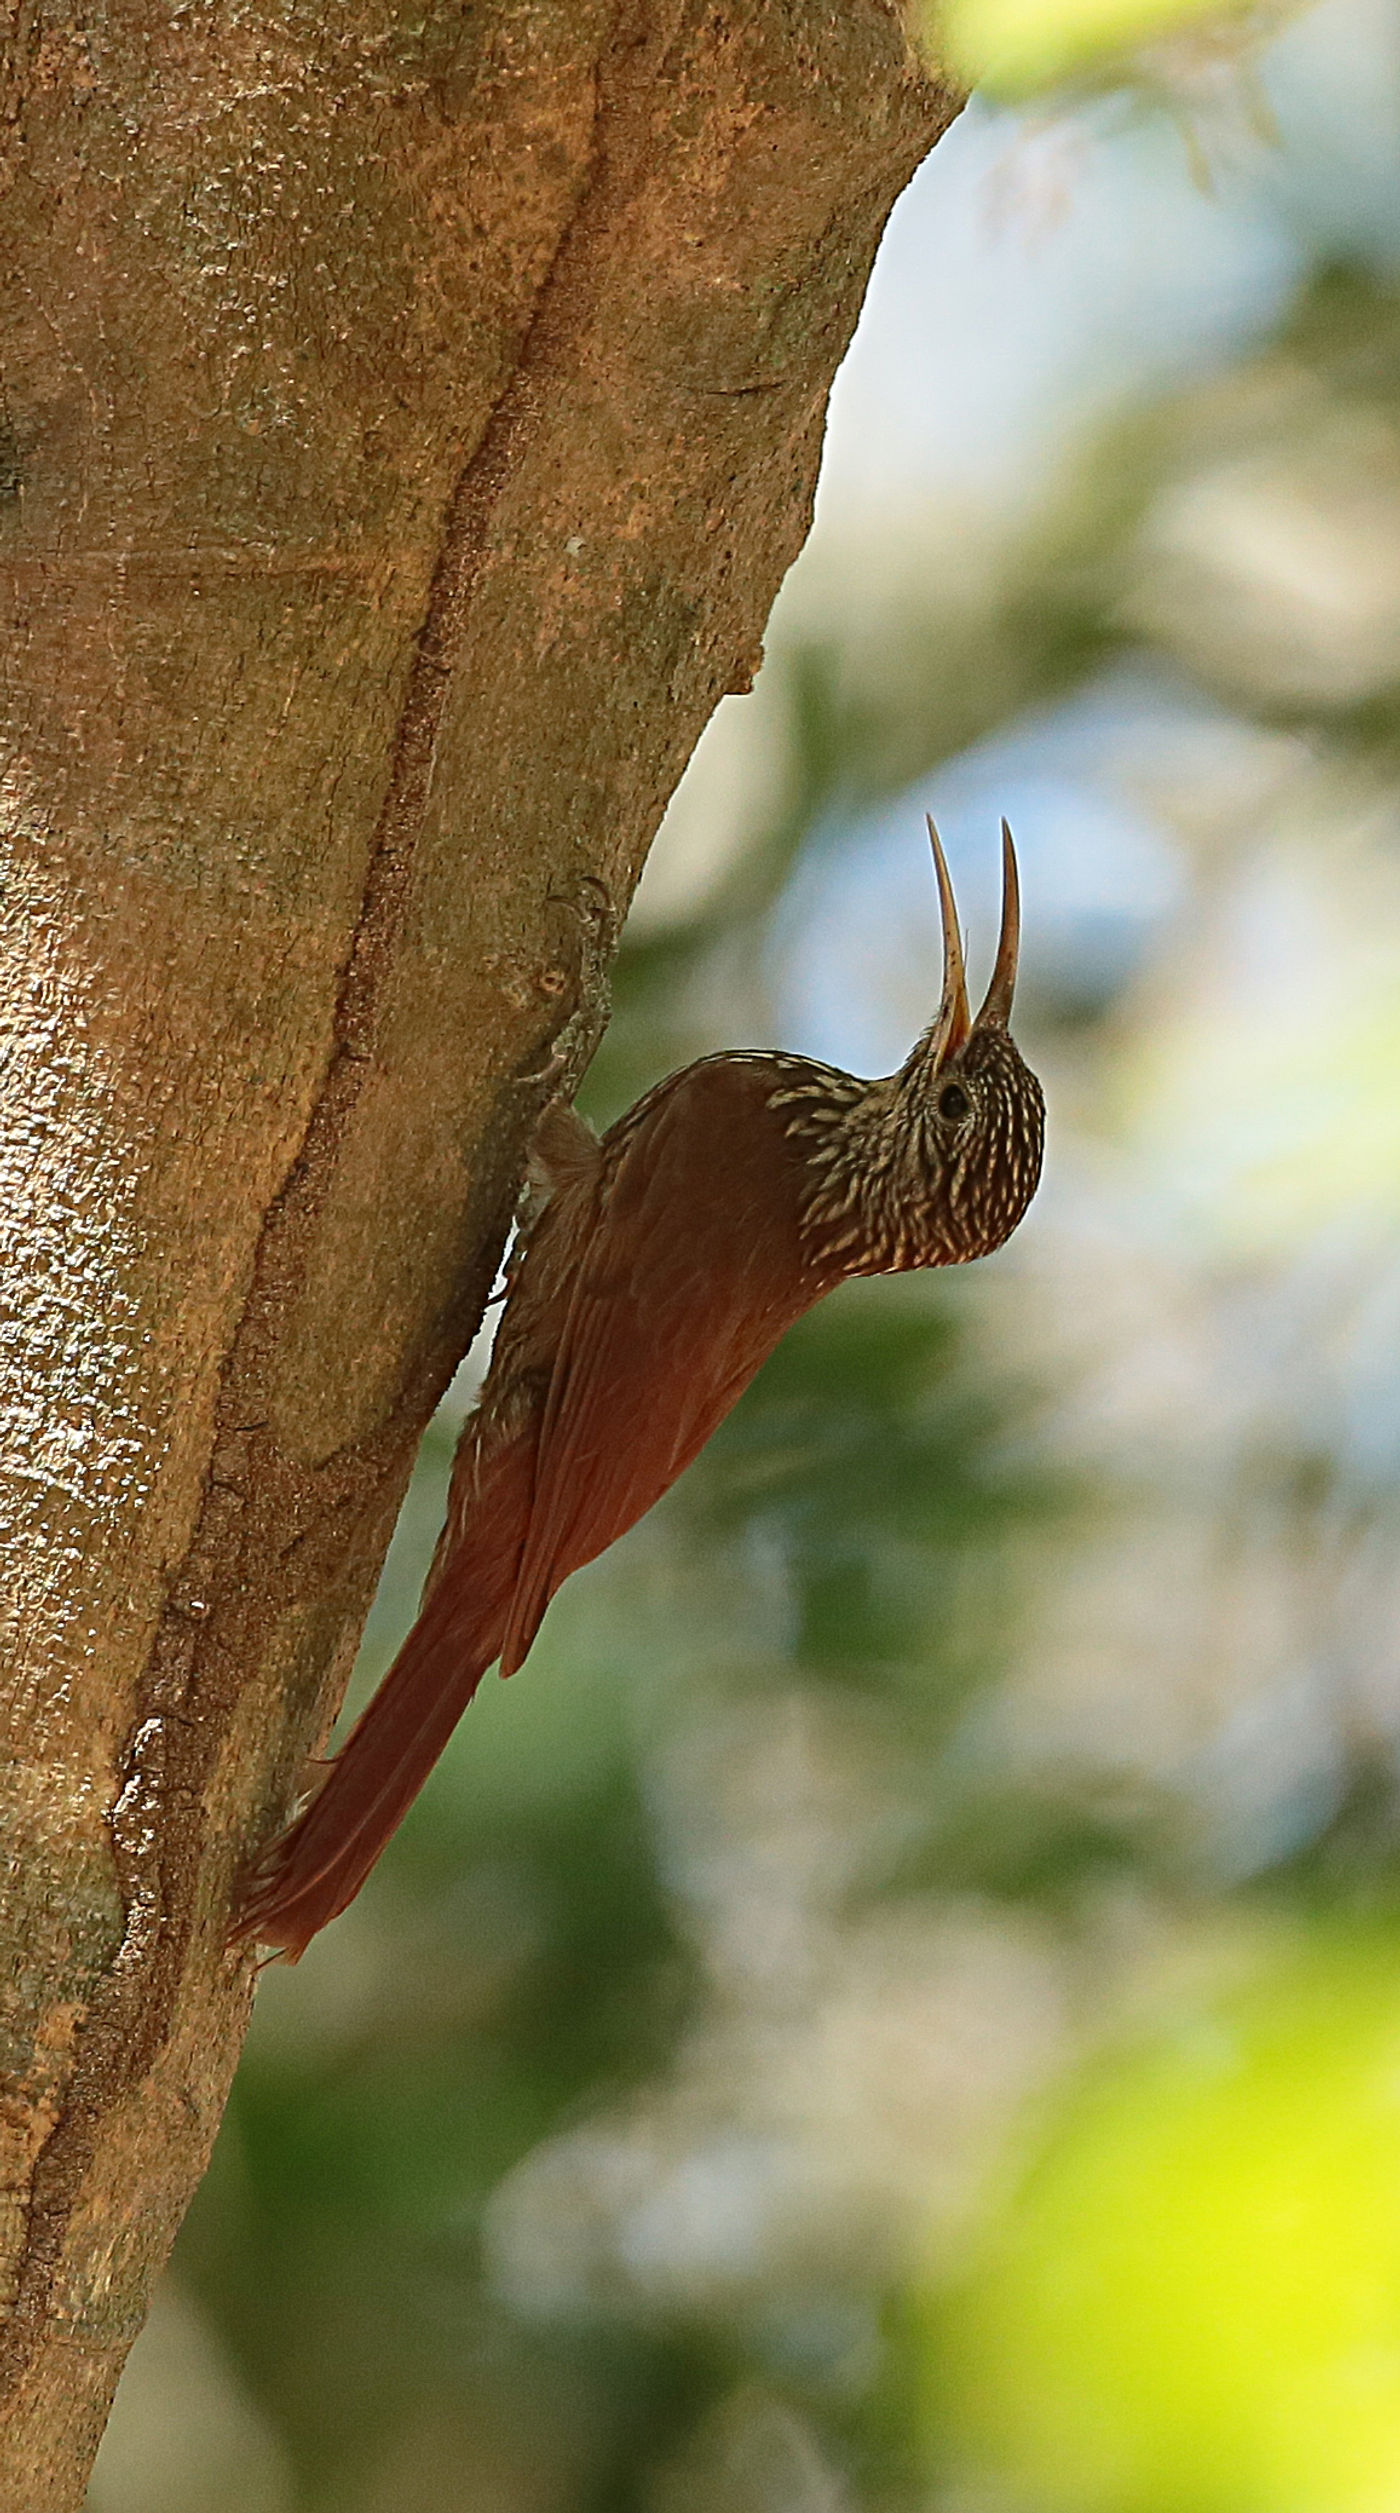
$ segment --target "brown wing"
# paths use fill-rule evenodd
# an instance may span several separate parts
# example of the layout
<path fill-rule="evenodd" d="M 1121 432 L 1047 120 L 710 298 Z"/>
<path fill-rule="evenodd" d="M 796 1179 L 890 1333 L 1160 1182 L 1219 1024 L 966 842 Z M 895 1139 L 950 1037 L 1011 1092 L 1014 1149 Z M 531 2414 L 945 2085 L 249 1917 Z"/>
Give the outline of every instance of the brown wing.
<path fill-rule="evenodd" d="M 697 1454 L 788 1326 L 814 1299 L 818 1288 L 803 1264 L 797 1230 L 797 1169 L 767 1104 L 773 1072 L 759 1060 L 727 1058 L 689 1069 L 626 1135 L 577 1275 L 556 1354 L 540 1432 L 535 1492 L 500 1663 L 507 1675 L 521 1663 L 558 1585 L 634 1524 Z"/>

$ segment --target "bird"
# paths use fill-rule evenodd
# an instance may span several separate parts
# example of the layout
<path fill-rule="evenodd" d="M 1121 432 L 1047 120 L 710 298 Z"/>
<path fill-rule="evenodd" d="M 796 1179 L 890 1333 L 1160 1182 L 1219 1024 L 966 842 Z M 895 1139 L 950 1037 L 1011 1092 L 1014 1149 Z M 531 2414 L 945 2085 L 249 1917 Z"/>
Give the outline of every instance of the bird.
<path fill-rule="evenodd" d="M 1022 1218 L 1041 1177 L 1044 1094 L 1009 1035 L 1020 938 L 1019 879 L 1010 829 L 1002 822 L 1002 921 L 990 985 L 976 1017 L 970 1013 L 954 892 L 936 827 L 928 820 L 942 921 L 942 991 L 936 1015 L 895 1074 L 870 1081 L 792 1053 L 740 1050 L 708 1055 L 661 1080 L 599 1138 L 564 1097 L 545 1107 L 529 1144 L 527 1186 L 490 1365 L 455 1455 L 446 1514 L 416 1621 L 381 1685 L 302 1809 L 249 1866 L 229 1932 L 292 1961 L 354 1897 L 423 1784 L 492 1663 L 507 1677 L 521 1667 L 560 1584 L 629 1530 L 696 1457 L 790 1325 L 848 1278 L 970 1262 L 1002 1245 Z"/>

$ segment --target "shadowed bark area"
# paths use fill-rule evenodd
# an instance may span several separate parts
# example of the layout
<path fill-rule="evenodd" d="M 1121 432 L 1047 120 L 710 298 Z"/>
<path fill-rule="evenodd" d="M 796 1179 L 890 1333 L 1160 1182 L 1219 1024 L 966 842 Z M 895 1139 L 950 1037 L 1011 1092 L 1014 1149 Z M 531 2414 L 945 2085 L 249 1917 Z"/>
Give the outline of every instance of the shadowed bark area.
<path fill-rule="evenodd" d="M 0 1503 L 5 1611 L 0 2506 L 13 2513 L 74 2507 L 122 2360 L 212 2140 L 248 2012 L 251 1964 L 223 1950 L 235 1869 L 278 1817 L 342 1687 L 418 1436 L 482 1310 L 553 1040 L 584 1052 L 602 1009 L 584 984 L 593 883 L 623 908 L 670 789 L 718 696 L 748 683 L 770 599 L 806 528 L 826 399 L 889 204 L 952 110 L 881 0 L 440 0 L 185 7 L 178 0 L 18 1 L 0 62 L 3 384 L 0 429 L 4 915 L 0 923 Z"/>

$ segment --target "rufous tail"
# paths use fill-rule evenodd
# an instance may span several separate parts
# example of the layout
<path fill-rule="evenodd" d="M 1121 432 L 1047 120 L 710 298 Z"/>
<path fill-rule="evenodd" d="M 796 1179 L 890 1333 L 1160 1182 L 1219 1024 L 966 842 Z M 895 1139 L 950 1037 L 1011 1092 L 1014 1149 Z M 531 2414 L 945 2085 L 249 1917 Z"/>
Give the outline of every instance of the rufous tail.
<path fill-rule="evenodd" d="M 488 1506 L 436 1567 L 424 1608 L 386 1676 L 301 1814 L 262 1853 L 247 1876 L 230 1933 L 234 1941 L 255 1940 L 296 1961 L 314 1934 L 349 1905 L 429 1775 L 499 1649 L 519 1561 L 521 1513 L 504 1543 L 501 1509 Z M 489 1500 L 499 1503 L 505 1496 L 498 1486 Z"/>

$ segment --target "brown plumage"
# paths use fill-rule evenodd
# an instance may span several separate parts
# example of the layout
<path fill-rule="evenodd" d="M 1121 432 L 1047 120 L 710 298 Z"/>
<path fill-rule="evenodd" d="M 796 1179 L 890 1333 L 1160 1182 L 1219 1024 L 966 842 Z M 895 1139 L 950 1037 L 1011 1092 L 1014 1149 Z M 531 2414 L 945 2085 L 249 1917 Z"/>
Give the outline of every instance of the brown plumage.
<path fill-rule="evenodd" d="M 704 1059 L 661 1082 L 599 1140 L 563 1102 L 546 1110 L 530 1152 L 537 1209 L 518 1251 L 487 1377 L 456 1454 L 447 1513 L 417 1621 L 384 1681 L 302 1813 L 264 1852 L 249 1877 L 232 1932 L 298 1957 L 315 1932 L 348 1905 L 427 1776 L 490 1664 L 510 1675 L 526 1656 L 554 1591 L 636 1522 L 697 1454 L 791 1323 L 844 1278 L 969 1261 L 1002 1244 L 1022 1216 L 1040 1178 L 1043 1096 L 1008 1035 L 1020 929 L 1016 861 L 1005 823 L 1002 930 L 988 997 L 970 1019 L 953 893 L 936 831 L 930 824 L 943 918 L 944 980 L 939 1014 L 896 1075 L 868 1082 L 796 1056 L 737 1051 Z"/>

